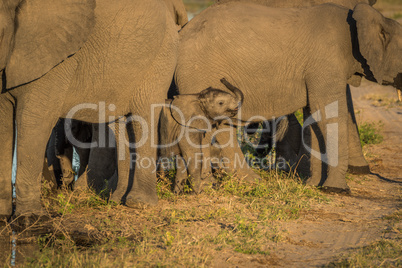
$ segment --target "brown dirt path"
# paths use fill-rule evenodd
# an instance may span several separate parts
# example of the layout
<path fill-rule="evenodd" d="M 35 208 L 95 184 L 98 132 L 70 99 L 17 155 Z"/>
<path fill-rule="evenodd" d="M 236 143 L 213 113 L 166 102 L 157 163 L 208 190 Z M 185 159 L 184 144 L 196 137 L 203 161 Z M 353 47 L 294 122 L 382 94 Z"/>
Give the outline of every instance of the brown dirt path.
<path fill-rule="evenodd" d="M 332 260 L 354 248 L 359 248 L 370 244 L 383 238 L 402 237 L 397 230 L 389 231 L 389 223 L 383 217 L 393 213 L 402 207 L 401 197 L 402 189 L 402 145 L 400 141 L 402 137 L 402 107 L 395 103 L 397 97 L 395 89 L 391 87 L 384 87 L 365 81 L 361 87 L 352 89 L 355 109 L 357 113 L 357 121 L 362 122 L 368 121 L 375 122 L 382 121 L 384 141 L 380 144 L 365 146 L 364 151 L 370 165 L 371 175 L 357 176 L 348 175 L 348 183 L 352 191 L 352 196 L 332 195 L 330 204 L 318 204 L 296 221 L 281 224 L 281 229 L 286 230 L 285 241 L 272 246 L 275 254 L 256 261 L 261 265 L 268 264 L 273 265 L 299 267 L 310 267 L 326 265 Z"/>

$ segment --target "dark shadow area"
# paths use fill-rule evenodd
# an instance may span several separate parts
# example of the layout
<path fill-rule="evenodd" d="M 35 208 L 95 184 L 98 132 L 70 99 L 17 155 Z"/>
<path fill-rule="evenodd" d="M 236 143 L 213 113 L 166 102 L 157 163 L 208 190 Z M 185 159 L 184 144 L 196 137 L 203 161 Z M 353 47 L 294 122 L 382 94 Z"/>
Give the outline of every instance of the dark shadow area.
<path fill-rule="evenodd" d="M 386 178 L 377 173 L 370 172 L 370 174 L 377 176 L 380 180 L 390 183 L 394 183 L 397 184 L 402 185 L 402 179 L 402 178 L 397 178 L 400 179 L 401 179 L 401 181 L 398 181 Z"/>

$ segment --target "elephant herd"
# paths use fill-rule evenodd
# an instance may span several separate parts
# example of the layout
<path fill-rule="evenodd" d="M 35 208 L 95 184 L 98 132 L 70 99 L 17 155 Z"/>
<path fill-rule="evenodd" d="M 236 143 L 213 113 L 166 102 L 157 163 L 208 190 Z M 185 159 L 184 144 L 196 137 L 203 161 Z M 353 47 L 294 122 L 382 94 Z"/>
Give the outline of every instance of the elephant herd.
<path fill-rule="evenodd" d="M 236 138 L 236 127 L 261 122 L 284 116 L 287 129 L 278 140 L 278 148 L 291 164 L 297 162 L 309 177 L 307 183 L 330 191 L 349 192 L 345 177 L 347 170 L 357 173 L 369 173 L 368 165 L 363 156 L 358 135 L 349 85 L 358 86 L 362 78 L 402 89 L 402 26 L 396 21 L 386 18 L 373 7 L 375 0 L 219 0 L 188 22 L 182 0 L 57 0 L 9 0 L 0 2 L 0 65 L 2 89 L 0 97 L 0 217 L 20 216 L 35 217 L 46 214 L 41 205 L 41 176 L 45 155 L 59 179 L 66 179 L 66 165 L 71 168 L 72 147 L 80 154 L 80 174 L 87 168 L 88 182 L 81 177 L 77 182 L 100 189 L 107 187 L 111 189 L 111 199 L 131 207 L 157 204 L 157 166 L 163 158 L 174 156 L 185 164 L 176 179 L 175 192 L 180 192 L 189 174 L 193 190 L 198 193 L 211 177 L 211 159 L 217 155 L 226 171 L 252 181 L 260 178 L 243 162 L 244 158 Z M 16 146 L 17 170 L 15 186 L 16 195 L 15 212 L 12 207 L 12 185 L 11 180 L 14 146 Z M 302 128 L 292 113 L 303 108 L 304 123 Z"/>

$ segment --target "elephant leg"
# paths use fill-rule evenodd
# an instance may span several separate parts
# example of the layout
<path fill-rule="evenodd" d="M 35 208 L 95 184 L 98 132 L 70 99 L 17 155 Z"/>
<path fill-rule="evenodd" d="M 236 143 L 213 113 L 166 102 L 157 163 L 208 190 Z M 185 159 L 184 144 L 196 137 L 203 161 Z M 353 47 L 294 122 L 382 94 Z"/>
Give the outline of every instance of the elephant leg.
<path fill-rule="evenodd" d="M 132 123 L 127 123 L 125 118 L 120 118 L 119 121 L 110 126 L 113 127 L 116 140 L 117 162 L 117 180 L 116 189 L 112 193 L 111 200 L 118 203 L 125 203 L 125 200 L 123 199 L 128 191 L 129 186 L 130 168 L 130 163 L 127 163 L 127 161 L 131 162 L 131 158 L 133 150 L 130 150 L 130 147 L 125 143 L 130 141 L 127 128 L 132 130 Z"/>
<path fill-rule="evenodd" d="M 49 182 L 51 187 L 51 191 L 52 191 L 56 190 L 57 186 L 57 184 L 53 169 L 53 167 L 48 165 L 47 158 L 44 159 L 44 160 L 42 172 L 42 177 L 43 175 L 44 180 Z"/>
<path fill-rule="evenodd" d="M 110 189 L 109 181 L 117 169 L 116 163 L 115 138 L 108 124 L 101 123 L 103 124 L 92 124 L 92 142 L 93 146 L 89 149 L 80 148 L 78 151 L 83 160 L 80 160 L 80 167 L 83 168 L 88 164 L 88 172 L 87 177 L 89 186 L 99 193 L 107 189 L 113 191 L 117 189 Z M 89 155 L 86 160 L 85 155 L 89 153 Z M 114 199 L 112 200 L 116 202 L 121 202 Z M 124 194 L 124 191 L 120 197 Z"/>
<path fill-rule="evenodd" d="M 348 163 L 348 152 L 347 143 L 348 139 L 347 122 L 347 104 L 346 95 L 339 93 L 339 96 L 332 96 L 332 99 L 323 98 L 322 94 L 315 95 L 314 92 L 309 95 L 309 106 L 311 116 L 305 118 L 304 124 L 312 128 L 311 142 L 312 146 L 311 151 L 311 171 L 312 177 L 306 182 L 311 185 L 321 186 L 325 189 L 331 191 L 350 191 L 346 183 L 345 177 Z M 334 92 L 343 92 L 340 89 L 335 87 Z M 321 86 L 318 88 L 331 88 Z"/>
<path fill-rule="evenodd" d="M 236 130 L 238 129 L 228 126 L 221 126 L 219 130 L 216 132 L 215 136 L 218 146 L 221 150 L 222 158 L 225 165 L 225 171 L 231 174 L 235 174 L 239 177 L 251 182 L 255 182 L 255 180 L 261 178 L 255 173 L 254 173 L 248 164 L 242 152 L 238 141 L 237 140 L 237 135 Z"/>
<path fill-rule="evenodd" d="M 206 132 L 205 135 L 202 135 L 201 140 L 201 151 L 202 155 L 201 172 L 201 190 L 206 186 L 209 184 L 214 183 L 216 182 L 215 178 L 212 176 L 212 162 L 215 157 L 212 147 L 211 143 L 212 139 L 211 132 Z"/>
<path fill-rule="evenodd" d="M 276 145 L 278 163 L 285 162 L 292 168 L 296 169 L 299 174 L 306 177 L 310 177 L 310 163 L 307 150 L 306 150 L 303 142 L 302 141 L 302 133 L 303 129 L 299 122 L 294 114 L 290 114 L 288 117 L 288 130 L 282 140 L 278 141 Z M 305 138 L 310 137 L 307 130 L 304 133 Z"/>
<path fill-rule="evenodd" d="M 88 170 L 86 169 L 78 178 L 75 182 L 74 185 L 74 190 L 79 189 L 84 190 L 89 188 L 88 181 Z"/>
<path fill-rule="evenodd" d="M 119 161 L 119 171 L 120 173 L 121 167 L 125 170 L 130 170 L 130 175 L 129 182 L 132 182 L 132 187 L 128 187 L 130 190 L 126 197 L 125 204 L 130 207 L 136 208 L 145 205 L 156 205 L 158 201 L 158 198 L 156 190 L 157 182 L 156 167 L 158 135 L 152 135 L 149 130 L 153 131 L 154 134 L 158 132 L 158 123 L 152 124 L 152 122 L 158 122 L 160 113 L 160 110 L 155 112 L 153 120 L 149 116 L 133 119 L 132 124 L 132 130 L 129 123 L 127 128 L 129 135 L 129 140 L 133 142 L 135 141 L 134 150 L 130 150 L 130 156 L 123 161 L 125 162 Z M 130 133 L 134 132 L 134 137 L 130 139 Z M 147 109 L 152 106 L 150 104 Z M 147 122 L 151 122 L 150 126 Z M 132 170 L 135 173 L 132 175 Z M 119 181 L 121 174 L 119 174 Z"/>
<path fill-rule="evenodd" d="M 188 174 L 190 177 L 191 186 L 194 192 L 198 194 L 202 191 L 202 179 L 201 175 L 203 170 L 203 167 L 207 161 L 203 152 L 202 145 L 204 138 L 202 133 L 189 131 L 184 136 L 179 142 L 179 145 L 182 156 L 187 166 Z"/>
<path fill-rule="evenodd" d="M 2 94 L 0 97 L 0 139 L 1 143 L 0 158 L 1 159 L 0 164 L 0 220 L 8 218 L 12 213 L 12 166 L 14 138 L 14 130 L 13 105 L 12 100 L 8 98 L 8 94 Z"/>
<path fill-rule="evenodd" d="M 30 102 L 19 102 L 20 107 L 24 107 L 24 109 L 17 107 L 17 157 L 18 161 L 15 187 L 16 191 L 16 205 L 15 216 L 29 216 L 33 215 L 40 216 L 46 214 L 41 205 L 41 173 L 43 165 L 43 156 L 45 155 L 46 145 L 51 133 L 52 127 L 57 120 L 57 117 L 51 118 L 50 114 L 44 113 L 37 108 L 35 104 L 36 102 L 31 100 Z M 39 94 L 35 96 L 40 98 Z"/>
<path fill-rule="evenodd" d="M 184 192 L 184 188 L 188 178 L 187 167 L 187 165 L 184 159 L 179 155 L 177 155 L 176 158 L 176 174 L 175 179 L 174 192 L 175 194 L 179 194 Z"/>
<path fill-rule="evenodd" d="M 78 176 L 81 176 L 86 170 L 88 166 L 89 161 L 90 149 L 79 148 L 75 148 L 76 151 L 78 155 L 80 164 L 78 172 Z"/>
<path fill-rule="evenodd" d="M 48 166 L 52 166 L 52 172 L 54 173 L 55 181 L 55 186 L 60 187 L 62 184 L 62 170 L 61 166 L 60 161 L 56 154 L 56 146 L 60 146 L 60 141 L 56 141 L 61 138 L 63 139 L 62 143 L 64 147 L 64 127 L 62 125 L 61 127 L 63 121 L 59 120 L 56 125 L 52 130 L 52 132 L 47 145 L 46 151 L 46 155 Z M 59 132 L 58 128 L 63 128 L 63 132 L 61 136 L 60 134 L 60 130 Z"/>
<path fill-rule="evenodd" d="M 349 85 L 347 85 L 347 93 L 348 115 L 348 126 L 349 156 L 348 171 L 353 174 L 369 174 L 370 172 L 369 166 L 363 155 L 359 136 L 358 129 L 353 106 L 352 98 Z"/>
<path fill-rule="evenodd" d="M 73 150 L 72 146 L 68 146 L 67 148 L 64 148 L 64 154 L 62 155 L 57 156 L 60 161 L 63 176 L 62 180 L 62 184 L 65 186 L 69 186 L 73 181 L 74 183 L 75 175 L 72 165 Z"/>
<path fill-rule="evenodd" d="M 199 194 L 202 190 L 201 180 L 202 160 L 202 154 L 200 149 L 196 148 L 195 150 L 190 150 L 186 149 L 186 150 L 182 152 L 184 160 L 187 165 L 187 170 L 188 174 L 190 177 L 190 181 L 191 187 L 195 193 Z"/>

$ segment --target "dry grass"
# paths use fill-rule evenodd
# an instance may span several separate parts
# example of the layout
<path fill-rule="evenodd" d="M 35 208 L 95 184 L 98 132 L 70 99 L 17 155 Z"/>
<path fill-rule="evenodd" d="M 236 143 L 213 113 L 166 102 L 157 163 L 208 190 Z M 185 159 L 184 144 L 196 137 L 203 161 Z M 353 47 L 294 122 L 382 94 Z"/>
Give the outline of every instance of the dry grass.
<path fill-rule="evenodd" d="M 365 95 L 364 99 L 371 101 L 371 105 L 378 107 L 392 108 L 396 107 L 401 106 L 401 104 L 398 100 L 395 93 L 395 96 L 392 96 L 384 94 L 370 94 L 366 96 Z"/>
<path fill-rule="evenodd" d="M 150 266 L 208 266 L 219 256 L 219 252 L 237 254 L 241 256 L 254 255 L 269 255 L 271 250 L 283 237 L 285 231 L 281 227 L 280 222 L 297 219 L 302 211 L 307 211 L 312 203 L 330 202 L 328 198 L 317 189 L 304 185 L 297 176 L 275 171 L 270 172 L 260 171 L 263 178 L 260 182 L 248 183 L 234 176 L 222 175 L 216 185 L 207 189 L 203 194 L 197 195 L 190 194 L 173 195 L 171 191 L 171 177 L 163 175 L 158 182 L 158 193 L 161 198 L 158 206 L 139 210 L 132 209 L 106 201 L 90 191 L 70 191 L 64 188 L 55 193 L 49 191 L 50 187 L 46 182 L 43 188 L 43 203 L 52 218 L 43 228 L 51 231 L 45 234 L 32 237 L 39 244 L 40 250 L 33 258 L 28 258 L 24 265 L 36 267 L 75 266 L 105 267 Z"/>

